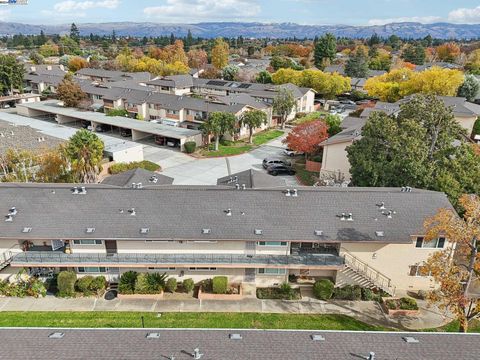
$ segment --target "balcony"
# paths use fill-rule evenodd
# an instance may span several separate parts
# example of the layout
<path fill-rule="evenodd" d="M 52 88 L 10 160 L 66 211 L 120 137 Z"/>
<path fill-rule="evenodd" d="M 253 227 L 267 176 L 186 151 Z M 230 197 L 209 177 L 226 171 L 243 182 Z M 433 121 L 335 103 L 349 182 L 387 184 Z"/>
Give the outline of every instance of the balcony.
<path fill-rule="evenodd" d="M 57 252 L 24 252 L 16 255 L 11 262 L 12 267 L 66 267 L 89 266 L 139 267 L 182 266 L 212 265 L 218 267 L 230 268 L 241 267 L 284 268 L 299 269 L 303 268 L 314 269 L 339 269 L 344 267 L 344 261 L 342 257 L 329 254 L 280 255 L 257 255 L 253 256 L 224 254 L 146 254 L 142 253 L 136 254 L 68 254 Z"/>

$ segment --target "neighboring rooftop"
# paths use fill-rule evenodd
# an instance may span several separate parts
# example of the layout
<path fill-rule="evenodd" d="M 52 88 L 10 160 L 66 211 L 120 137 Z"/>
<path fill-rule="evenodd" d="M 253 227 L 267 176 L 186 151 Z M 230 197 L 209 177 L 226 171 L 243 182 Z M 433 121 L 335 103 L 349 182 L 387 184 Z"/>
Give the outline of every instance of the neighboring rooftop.
<path fill-rule="evenodd" d="M 174 179 L 170 177 L 140 168 L 129 170 L 121 173 L 109 176 L 102 181 L 102 184 L 108 185 L 127 188 L 132 187 L 132 184 L 141 184 L 142 187 L 148 186 L 165 185 L 169 185 L 173 184 Z"/>
<path fill-rule="evenodd" d="M 476 360 L 480 351 L 480 334 L 380 332 L 328 331 L 211 329 L 103 329 L 5 328 L 0 330 L 0 343 L 2 343 L 2 355 L 7 359 L 27 359 L 34 358 L 38 360 L 91 359 L 156 360 L 161 359 L 192 360 L 196 348 L 203 360 L 334 360 L 348 360 L 369 359 L 369 354 L 374 353 L 371 359 L 382 360 L 404 359 L 409 360 Z M 25 339 L 19 347 L 18 339 Z"/>
<path fill-rule="evenodd" d="M 69 239 L 83 238 L 108 239 L 206 240 L 324 241 L 400 243 L 410 243 L 412 235 L 423 234 L 423 223 L 426 218 L 434 215 L 440 208 L 453 209 L 444 193 L 414 189 L 410 192 L 403 192 L 398 188 L 298 188 L 296 194 L 291 188 L 289 193 L 281 189 L 253 189 L 239 190 L 221 187 L 179 186 L 166 186 L 138 189 L 127 189 L 98 184 L 86 184 L 86 195 L 74 195 L 72 184 L 18 184 L 2 183 L 0 187 L 1 211 L 7 213 L 9 208 L 16 207 L 19 211 L 12 222 L 0 221 L 0 238 Z M 95 234 L 86 234 L 85 228 L 96 227 Z M 145 227 L 151 229 L 147 235 L 140 234 L 139 229 Z M 25 227 L 31 227 L 32 231 L 26 235 L 20 231 Z M 262 236 L 255 234 L 254 229 L 263 229 Z M 202 234 L 204 228 L 212 229 L 208 235 Z M 315 230 L 323 231 L 321 238 L 315 234 Z M 384 236 L 378 238 L 377 231 L 384 231 Z M 225 216 L 227 209 L 231 210 L 232 216 Z M 134 208 L 135 217 L 129 213 Z M 379 207 L 383 202 L 385 210 Z"/>
<path fill-rule="evenodd" d="M 51 150 L 61 144 L 63 141 L 54 137 L 48 136 L 29 126 L 23 126 L 0 120 L 0 155 L 5 154 L 9 149 L 22 150 L 28 150 L 37 152 L 43 152 Z"/>
<path fill-rule="evenodd" d="M 237 185 L 241 187 L 252 188 L 260 189 L 265 188 L 276 188 L 280 187 L 285 188 L 286 186 L 285 180 L 252 169 L 248 170 L 217 179 L 217 185 L 223 185 L 233 187 L 237 187 Z"/>

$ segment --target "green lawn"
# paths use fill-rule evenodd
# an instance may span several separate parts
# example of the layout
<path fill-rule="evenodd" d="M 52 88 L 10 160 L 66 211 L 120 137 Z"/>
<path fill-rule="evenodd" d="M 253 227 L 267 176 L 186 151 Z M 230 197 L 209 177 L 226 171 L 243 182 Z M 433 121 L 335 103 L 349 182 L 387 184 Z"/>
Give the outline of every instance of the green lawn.
<path fill-rule="evenodd" d="M 386 329 L 370 325 L 344 315 L 305 315 L 283 314 L 233 313 L 163 313 L 160 318 L 154 313 L 126 312 L 0 312 L 0 327 L 60 327 L 73 328 L 77 327 L 96 328 L 141 328 L 141 317 L 144 317 L 145 327 L 164 328 L 236 328 L 269 329 L 342 330 L 375 331 L 381 331 Z"/>
<path fill-rule="evenodd" d="M 455 320 L 444 326 L 439 328 L 430 329 L 426 329 L 423 331 L 430 332 L 458 332 L 459 328 L 459 322 Z M 471 333 L 480 333 L 480 320 L 474 320 L 470 322 L 468 332 Z"/>
<path fill-rule="evenodd" d="M 249 144 L 248 140 L 244 140 L 235 142 L 229 141 L 222 141 L 219 145 L 219 151 L 212 150 L 214 149 L 214 144 L 210 144 L 210 150 L 206 149 L 200 150 L 200 154 L 206 157 L 221 157 L 226 156 L 239 155 L 250 151 L 256 147 L 266 143 L 274 139 L 279 137 L 285 133 L 279 130 L 268 130 L 254 135 L 253 140 L 253 144 Z"/>

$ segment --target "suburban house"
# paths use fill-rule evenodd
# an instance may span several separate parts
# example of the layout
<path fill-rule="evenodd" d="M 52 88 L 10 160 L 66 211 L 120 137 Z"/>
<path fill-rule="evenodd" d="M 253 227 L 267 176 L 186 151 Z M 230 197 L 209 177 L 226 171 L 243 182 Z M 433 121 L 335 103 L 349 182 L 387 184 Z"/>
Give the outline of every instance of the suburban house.
<path fill-rule="evenodd" d="M 0 221 L 1 277 L 7 279 L 23 267 L 33 271 L 72 269 L 78 274 L 103 274 L 110 280 L 117 280 L 119 275 L 128 270 L 164 272 L 179 279 L 192 278 L 196 282 L 217 275 L 226 275 L 230 281 L 251 283 L 258 286 L 279 284 L 294 276 L 306 281 L 331 277 L 337 285 L 354 284 L 380 288 L 392 294 L 400 290 L 427 290 L 435 287 L 434 281 L 421 270 L 429 255 L 439 250 L 450 249 L 448 239 L 440 238 L 429 241 L 424 240 L 423 221 L 442 208 L 453 210 L 444 193 L 407 188 L 347 188 L 251 189 L 240 187 L 219 186 L 215 187 L 159 185 L 152 183 L 129 187 L 99 184 L 78 185 L 64 184 L 19 184 L 1 183 L 0 190 L 4 220 Z"/>
<path fill-rule="evenodd" d="M 341 125 L 343 129 L 341 132 L 329 138 L 320 144 L 323 148 L 322 164 L 319 178 L 327 180 L 334 178 L 349 181 L 350 179 L 350 164 L 348 160 L 346 149 L 349 146 L 355 141 L 361 138 L 362 129 L 369 117 L 374 112 L 382 112 L 388 115 L 396 115 L 400 110 L 401 105 L 408 101 L 412 98 L 410 96 L 395 103 L 377 102 L 375 107 L 364 109 L 360 118 L 350 117 L 345 118 Z M 468 102 L 465 98 L 457 97 L 441 97 L 437 97 L 442 100 L 447 107 L 451 107 L 456 120 L 466 131 L 469 136 L 472 132 L 476 119 L 480 116 L 480 105 Z"/>

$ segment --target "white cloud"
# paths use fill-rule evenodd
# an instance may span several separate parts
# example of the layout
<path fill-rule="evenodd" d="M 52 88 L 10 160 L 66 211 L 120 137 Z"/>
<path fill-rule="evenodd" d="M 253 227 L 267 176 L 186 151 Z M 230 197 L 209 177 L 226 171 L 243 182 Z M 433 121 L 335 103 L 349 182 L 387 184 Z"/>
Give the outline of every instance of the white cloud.
<path fill-rule="evenodd" d="M 181 20 L 182 22 L 206 20 L 216 20 L 220 19 L 225 20 L 237 19 L 256 16 L 260 13 L 261 7 L 256 0 L 167 0 L 166 5 L 152 7 L 148 7 L 143 10 L 144 14 L 149 18 L 170 22 Z"/>
<path fill-rule="evenodd" d="M 60 13 L 70 13 L 76 11 L 83 11 L 95 8 L 99 8 L 114 9 L 118 7 L 121 1 L 117 0 L 92 1 L 79 1 L 69 0 L 65 1 L 54 4 L 54 10 Z"/>
<path fill-rule="evenodd" d="M 414 22 L 427 24 L 442 21 L 442 17 L 430 16 L 425 16 L 423 17 L 400 17 L 396 18 L 378 19 L 372 19 L 368 21 L 369 26 L 370 25 L 383 25 L 392 23 L 409 22 Z"/>
<path fill-rule="evenodd" d="M 448 16 L 448 21 L 450 22 L 468 24 L 472 24 L 479 23 L 480 21 L 480 6 L 471 9 L 467 8 L 461 8 L 451 11 Z"/>

